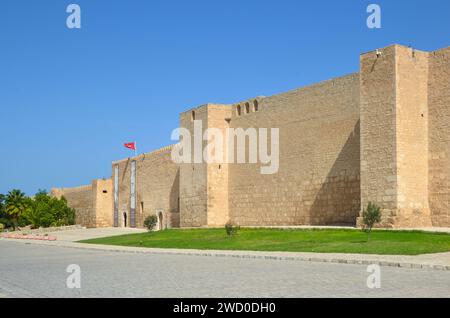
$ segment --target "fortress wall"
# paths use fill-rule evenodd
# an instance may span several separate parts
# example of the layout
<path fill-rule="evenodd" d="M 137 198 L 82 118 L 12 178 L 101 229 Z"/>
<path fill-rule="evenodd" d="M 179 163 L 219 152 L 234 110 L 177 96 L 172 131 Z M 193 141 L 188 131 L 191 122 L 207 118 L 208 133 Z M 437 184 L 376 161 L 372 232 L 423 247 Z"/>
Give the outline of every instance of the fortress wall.
<path fill-rule="evenodd" d="M 92 185 L 83 186 L 71 188 L 62 188 L 52 189 L 51 194 L 56 197 L 60 198 L 62 195 L 66 198 L 69 206 L 75 209 L 76 213 L 76 217 L 75 222 L 83 226 L 90 227 L 96 227 L 96 221 L 94 205 L 94 198 L 92 189 Z"/>
<path fill-rule="evenodd" d="M 111 227 L 113 224 L 113 198 L 112 179 L 99 179 L 92 182 L 93 201 L 93 205 L 95 209 L 96 213 L 95 222 L 97 227 Z"/>
<path fill-rule="evenodd" d="M 207 204 L 208 208 L 207 223 L 208 226 L 222 226 L 228 222 L 229 218 L 228 191 L 229 181 L 229 165 L 226 163 L 212 163 L 207 165 L 207 180 L 208 184 L 207 191 Z M 208 105 L 208 126 L 213 127 L 218 129 L 225 138 L 226 134 L 226 130 L 229 125 L 225 118 L 231 118 L 232 106 L 218 105 Z M 224 142 L 224 156 L 227 152 L 227 144 L 225 139 Z M 210 140 L 214 140 L 215 136 L 209 136 Z M 211 154 L 214 155 L 215 150 L 211 149 Z"/>
<path fill-rule="evenodd" d="M 444 49 L 429 53 L 429 81 L 428 94 L 429 116 L 429 194 L 431 217 L 433 226 L 441 226 L 446 227 L 450 226 L 450 47 Z"/>
<path fill-rule="evenodd" d="M 123 160 L 112 163 L 112 180 L 116 179 L 115 172 L 115 166 L 118 166 L 118 190 L 115 189 L 115 185 L 114 181 L 112 186 L 113 190 L 113 199 L 115 194 L 117 190 L 118 198 L 117 206 L 118 214 L 118 227 L 122 227 L 125 226 L 124 218 L 123 217 L 123 213 L 126 212 L 127 216 L 127 227 L 130 223 L 129 219 L 130 209 L 130 167 L 131 157 Z M 113 218 L 114 216 L 114 202 L 113 200 Z M 137 216 L 139 213 L 138 208 L 136 212 Z M 138 217 L 136 220 L 136 225 L 138 222 Z M 139 206 L 136 207 L 139 208 Z"/>
<path fill-rule="evenodd" d="M 253 101 L 249 101 L 251 110 L 249 114 L 245 114 L 245 102 L 241 103 L 242 116 L 237 115 L 237 105 L 234 105 L 230 126 L 234 128 L 241 127 L 245 128 L 252 127 L 279 128 L 280 136 L 280 160 L 278 173 L 264 175 L 260 173 L 260 164 L 229 164 L 229 213 L 232 220 L 242 225 L 257 225 L 354 224 L 360 208 L 359 158 L 360 154 L 359 133 L 359 74 L 352 74 L 347 76 L 270 97 L 258 99 L 258 111 L 253 111 Z"/>
<path fill-rule="evenodd" d="M 201 120 L 203 132 L 208 128 L 218 128 L 221 133 L 228 128 L 269 128 L 280 128 L 279 171 L 273 174 L 262 174 L 260 168 L 269 164 L 235 163 L 205 163 L 201 157 L 201 162 L 176 165 L 171 159 L 172 146 L 132 158 L 113 162 L 113 180 L 96 180 L 90 185 L 77 188 L 53 189 L 51 194 L 59 196 L 64 195 L 77 212 L 77 222 L 89 227 L 113 225 L 114 166 L 119 166 L 118 210 L 120 227 L 123 221 L 122 213 L 127 211 L 129 227 L 130 207 L 130 164 L 135 159 L 137 166 L 136 226 L 142 227 L 145 216 L 164 211 L 163 223 L 169 226 L 193 227 L 200 226 L 221 226 L 229 220 L 244 226 L 354 224 L 357 217 L 360 225 L 362 211 L 370 200 L 380 205 L 383 213 L 381 226 L 394 227 L 450 226 L 450 48 L 428 53 L 397 45 L 393 45 L 382 49 L 362 54 L 360 58 L 360 72 L 270 97 L 259 97 L 233 105 L 207 104 L 180 114 L 180 127 L 187 128 L 194 137 L 194 120 Z M 209 145 L 208 140 L 201 140 L 202 150 Z M 225 138 L 225 152 L 230 146 Z M 192 139 L 191 153 L 195 144 Z"/>
<path fill-rule="evenodd" d="M 428 202 L 428 53 L 401 46 L 396 46 L 396 123 L 396 129 L 397 165 L 397 206 L 395 226 L 400 227 L 406 227 L 431 226 L 430 212 Z"/>
<path fill-rule="evenodd" d="M 418 227 L 431 226 L 431 221 L 428 200 L 428 137 L 429 132 L 428 111 L 428 92 L 429 64 L 428 53 L 398 45 L 395 45 L 361 55 L 361 175 L 362 211 L 370 201 L 382 207 L 383 216 L 380 226 L 389 227 Z"/>
<path fill-rule="evenodd" d="M 179 190 L 179 171 L 177 166 L 171 159 L 171 152 L 172 146 L 168 146 L 155 151 L 130 158 L 113 163 L 113 176 L 112 180 L 114 180 L 114 166 L 118 164 L 119 170 L 119 185 L 118 198 L 119 226 L 123 225 L 123 212 L 127 212 L 127 226 L 130 226 L 130 207 L 131 161 L 136 160 L 136 227 L 144 227 L 143 222 L 147 216 L 157 214 L 160 210 L 163 214 L 163 225 L 169 227 L 178 226 L 179 220 L 179 210 L 178 206 Z M 114 194 L 114 184 L 112 184 L 113 192 Z"/>
<path fill-rule="evenodd" d="M 180 163 L 180 227 L 188 227 L 207 226 L 207 218 L 207 165 L 202 161 L 199 163 Z M 208 127 L 208 105 L 204 105 L 180 114 L 180 127 L 188 129 L 193 137 L 194 135 L 194 120 L 202 121 L 203 131 Z M 194 154 L 194 142 L 191 140 L 191 154 Z M 207 143 L 203 140 L 202 147 L 205 147 Z M 226 200 L 225 196 L 223 199 Z"/>
<path fill-rule="evenodd" d="M 360 85 L 361 111 L 360 115 L 361 125 L 361 198 L 362 204 L 361 211 L 367 207 L 368 202 L 374 202 L 383 208 L 383 218 L 390 218 L 396 213 L 397 205 L 397 182 L 396 116 L 395 108 L 396 104 L 396 71 L 395 45 L 379 51 L 378 57 L 375 51 L 363 54 L 360 58 Z M 391 220 L 385 222 L 392 222 Z"/>

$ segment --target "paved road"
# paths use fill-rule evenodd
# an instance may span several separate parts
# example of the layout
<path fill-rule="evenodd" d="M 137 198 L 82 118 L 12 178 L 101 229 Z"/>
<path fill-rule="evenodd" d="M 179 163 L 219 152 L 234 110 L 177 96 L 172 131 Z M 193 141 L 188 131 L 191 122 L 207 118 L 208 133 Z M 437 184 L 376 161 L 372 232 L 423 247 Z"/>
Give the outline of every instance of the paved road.
<path fill-rule="evenodd" d="M 407 297 L 450 297 L 450 271 L 392 268 L 394 267 L 381 267 L 381 289 L 368 289 L 366 283 L 367 275 L 366 266 L 356 265 L 290 261 L 174 255 L 139 254 L 78 249 L 64 247 L 31 245 L 10 241 L 0 241 L 0 297 Z M 70 274 L 65 271 L 69 264 L 78 264 L 81 269 L 81 289 L 70 289 L 66 287 L 66 279 Z"/>

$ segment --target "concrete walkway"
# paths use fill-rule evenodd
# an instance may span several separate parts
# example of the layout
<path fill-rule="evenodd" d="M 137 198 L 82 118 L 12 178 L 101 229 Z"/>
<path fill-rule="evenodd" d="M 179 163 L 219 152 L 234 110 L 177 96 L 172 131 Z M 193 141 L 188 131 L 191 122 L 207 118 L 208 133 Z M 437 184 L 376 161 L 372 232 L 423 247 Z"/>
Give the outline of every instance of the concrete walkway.
<path fill-rule="evenodd" d="M 25 244 L 33 244 L 45 246 L 57 246 L 61 247 L 103 251 L 129 253 L 163 254 L 200 256 L 207 257 L 228 257 L 252 259 L 265 259 L 314 262 L 320 262 L 364 265 L 377 264 L 381 266 L 386 266 L 408 268 L 443 270 L 450 271 L 450 252 L 443 253 L 427 254 L 413 256 L 391 255 L 357 254 L 329 253 L 289 252 L 270 252 L 248 251 L 210 250 L 178 249 L 148 248 L 105 245 L 78 243 L 68 240 L 49 241 L 18 240 L 1 238 L 0 240 L 19 242 Z M 74 235 L 69 239 L 74 239 Z"/>
<path fill-rule="evenodd" d="M 146 229 L 128 228 L 116 228 L 112 227 L 110 228 L 87 228 L 68 230 L 59 231 L 53 232 L 47 232 L 46 234 L 57 237 L 57 241 L 73 242 L 83 240 L 105 237 L 123 235 L 127 234 L 140 233 L 146 232 Z"/>
<path fill-rule="evenodd" d="M 105 228 L 87 228 L 79 226 L 68 226 L 70 227 L 56 229 L 52 228 L 48 229 L 28 230 L 16 231 L 0 233 L 5 235 L 12 234 L 24 235 L 28 234 L 40 236 L 44 236 L 45 235 L 55 237 L 58 241 L 62 241 L 73 242 L 82 240 L 121 235 L 146 232 L 146 229 L 128 228 L 117 228 L 113 227 Z"/>
<path fill-rule="evenodd" d="M 394 255 L 356 254 L 332 253 L 288 252 L 233 251 L 225 250 L 205 250 L 183 249 L 170 249 L 116 246 L 79 243 L 76 241 L 103 237 L 146 232 L 146 229 L 124 228 L 100 228 L 84 229 L 74 229 L 52 232 L 48 232 L 47 234 L 58 237 L 56 241 L 39 241 L 23 239 L 14 239 L 0 238 L 0 240 L 20 242 L 27 244 L 33 244 L 74 248 L 120 252 L 135 253 L 168 254 L 225 257 L 250 258 L 257 259 L 271 259 L 301 261 L 323 262 L 353 264 L 377 264 L 383 266 L 388 266 L 410 268 L 417 268 L 443 270 L 450 270 L 450 252 L 418 255 L 416 256 Z M 441 231 L 446 232 L 446 228 L 431 228 L 430 231 Z M 312 227 L 294 227 L 297 228 L 314 228 Z M 319 227 L 322 228 L 333 228 L 331 227 Z"/>

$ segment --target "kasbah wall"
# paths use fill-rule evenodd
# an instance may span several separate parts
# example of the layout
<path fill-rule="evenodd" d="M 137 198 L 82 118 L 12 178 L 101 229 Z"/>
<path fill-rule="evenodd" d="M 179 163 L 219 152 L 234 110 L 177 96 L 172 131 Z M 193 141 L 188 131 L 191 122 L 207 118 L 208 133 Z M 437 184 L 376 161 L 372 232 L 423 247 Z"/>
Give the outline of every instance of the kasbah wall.
<path fill-rule="evenodd" d="M 77 212 L 77 222 L 88 227 L 115 226 L 130 226 L 142 227 L 146 216 L 154 214 L 158 216 L 158 228 L 183 227 L 210 227 L 223 226 L 228 220 L 244 226 L 320 225 L 361 225 L 361 213 L 370 201 L 382 206 L 382 227 L 407 227 L 450 226 L 450 47 L 432 52 L 425 52 L 397 45 L 360 55 L 360 72 L 269 97 L 258 97 L 232 105 L 206 104 L 180 114 L 180 126 L 194 132 L 194 120 L 202 120 L 203 130 L 213 127 L 224 131 L 228 128 L 279 128 L 279 171 L 273 174 L 260 174 L 260 164 L 216 163 L 175 164 L 171 158 L 172 146 L 112 163 L 112 178 L 107 180 L 94 180 L 91 185 L 75 188 L 52 189 L 55 196 L 64 195 Z M 132 165 L 135 165 L 135 177 L 132 178 Z"/>

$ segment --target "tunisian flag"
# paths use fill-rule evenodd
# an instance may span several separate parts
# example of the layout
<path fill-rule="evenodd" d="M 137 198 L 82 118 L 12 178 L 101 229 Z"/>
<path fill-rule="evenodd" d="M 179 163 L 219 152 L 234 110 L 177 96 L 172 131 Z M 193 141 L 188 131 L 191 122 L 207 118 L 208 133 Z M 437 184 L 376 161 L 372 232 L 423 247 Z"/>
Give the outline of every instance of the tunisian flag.
<path fill-rule="evenodd" d="M 136 150 L 136 143 L 134 142 L 128 142 L 130 143 L 125 143 L 124 146 L 129 149 Z"/>

